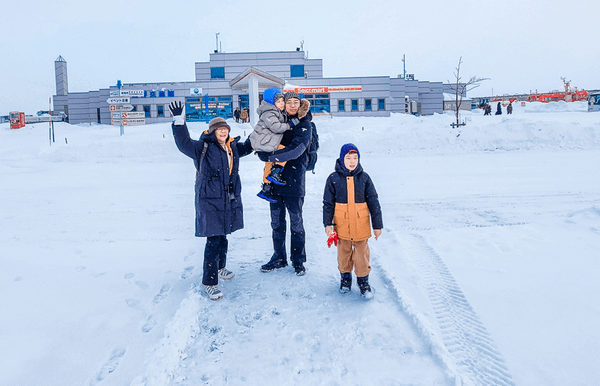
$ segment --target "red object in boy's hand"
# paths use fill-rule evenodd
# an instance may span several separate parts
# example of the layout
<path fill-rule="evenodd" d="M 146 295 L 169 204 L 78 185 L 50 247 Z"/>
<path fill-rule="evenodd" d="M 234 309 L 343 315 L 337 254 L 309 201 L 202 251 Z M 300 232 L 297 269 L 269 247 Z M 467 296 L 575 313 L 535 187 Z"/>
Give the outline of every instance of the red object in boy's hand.
<path fill-rule="evenodd" d="M 334 230 L 328 238 L 327 243 L 328 247 L 331 247 L 332 243 L 337 247 L 338 243 L 338 236 L 336 232 Z"/>

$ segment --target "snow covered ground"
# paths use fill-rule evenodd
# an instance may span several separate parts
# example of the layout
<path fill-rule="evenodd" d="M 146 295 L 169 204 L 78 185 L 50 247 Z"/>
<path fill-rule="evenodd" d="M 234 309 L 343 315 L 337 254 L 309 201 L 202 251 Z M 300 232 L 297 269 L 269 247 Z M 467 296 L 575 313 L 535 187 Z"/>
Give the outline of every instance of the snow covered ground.
<path fill-rule="evenodd" d="M 388 118 L 315 118 L 322 141 L 316 174 L 308 174 L 304 216 L 307 235 L 308 275 L 297 278 L 291 268 L 265 274 L 258 270 L 270 257 L 271 247 L 268 204 L 257 198 L 263 164 L 253 155 L 241 160 L 246 228 L 231 235 L 228 266 L 237 276 L 221 286 L 225 296 L 219 303 L 208 300 L 197 285 L 201 276 L 204 239 L 193 238 L 193 163 L 176 149 L 168 123 L 126 128 L 122 137 L 117 126 L 55 124 L 56 142 L 49 146 L 47 124 L 35 124 L 16 131 L 0 124 L 0 361 L 0 385 L 357 385 L 597 385 L 600 380 L 600 262 L 600 114 L 587 112 L 583 102 L 517 105 L 513 115 L 484 117 L 480 111 L 463 114 L 467 126 L 451 129 L 452 115 L 417 117 L 395 114 Z M 361 151 L 361 162 L 378 189 L 384 216 L 384 232 L 378 241 L 371 239 L 374 300 L 363 301 L 355 288 L 348 296 L 339 294 L 335 249 L 328 249 L 321 221 L 321 201 L 324 184 L 343 143 L 354 142 Z M 251 126 L 232 123 L 232 135 L 248 136 Z M 198 137 L 206 124 L 191 123 L 192 136 Z"/>

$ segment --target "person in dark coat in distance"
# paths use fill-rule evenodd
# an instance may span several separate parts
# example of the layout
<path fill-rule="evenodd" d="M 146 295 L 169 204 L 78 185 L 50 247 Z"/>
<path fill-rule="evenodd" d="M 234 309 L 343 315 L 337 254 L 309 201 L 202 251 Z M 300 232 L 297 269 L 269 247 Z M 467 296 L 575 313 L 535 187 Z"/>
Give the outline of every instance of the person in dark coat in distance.
<path fill-rule="evenodd" d="M 496 115 L 502 115 L 502 107 L 500 102 L 498 102 L 497 106 L 497 110 L 495 114 Z"/>
<path fill-rule="evenodd" d="M 191 139 L 185 120 L 185 116 L 181 102 L 171 102 L 169 108 L 174 118 L 172 129 L 176 145 L 181 152 L 193 159 L 197 171 L 195 186 L 195 202 L 196 214 L 195 237 L 207 237 L 204 254 L 203 274 L 202 283 L 211 300 L 219 300 L 223 295 L 218 286 L 219 279 L 230 280 L 235 275 L 225 267 L 228 247 L 227 235 L 243 227 L 243 208 L 241 198 L 241 183 L 239 175 L 239 158 L 253 152 L 248 138 L 244 143 L 239 143 L 239 137 L 233 139 L 229 135 L 230 128 L 225 119 L 219 117 L 211 120 L 206 131 L 202 133 L 199 141 Z"/>
<path fill-rule="evenodd" d="M 271 202 L 270 207 L 272 234 L 274 252 L 269 262 L 261 266 L 262 272 L 268 272 L 287 266 L 286 241 L 286 210 L 290 217 L 291 247 L 290 259 L 297 275 L 301 276 L 307 273 L 304 265 L 306 261 L 305 240 L 305 234 L 302 209 L 305 195 L 305 175 L 308 162 L 307 150 L 310 142 L 312 116 L 310 110 L 310 103 L 306 100 L 301 100 L 299 95 L 292 91 L 284 94 L 286 115 L 288 122 L 294 119 L 298 121 L 292 129 L 284 132 L 281 143 L 286 148 L 269 153 L 262 152 L 256 153 L 263 162 L 287 162 L 281 176 L 287 185 L 273 185 L 271 193 L 276 202 Z"/>

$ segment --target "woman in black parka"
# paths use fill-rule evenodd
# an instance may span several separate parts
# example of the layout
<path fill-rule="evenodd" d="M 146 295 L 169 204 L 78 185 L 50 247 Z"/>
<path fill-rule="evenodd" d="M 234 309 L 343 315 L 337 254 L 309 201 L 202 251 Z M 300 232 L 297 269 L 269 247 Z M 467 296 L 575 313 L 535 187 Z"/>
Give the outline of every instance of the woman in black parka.
<path fill-rule="evenodd" d="M 186 124 L 181 102 L 171 102 L 169 107 L 174 118 L 172 128 L 176 145 L 181 152 L 193 159 L 197 171 L 196 175 L 195 190 L 196 224 L 195 228 L 197 237 L 207 237 L 204 255 L 204 269 L 202 283 L 211 300 L 218 300 L 223 296 L 218 286 L 219 278 L 227 280 L 233 278 L 234 274 L 225 268 L 228 243 L 226 235 L 243 228 L 243 210 L 241 198 L 241 181 L 238 173 L 240 157 L 250 154 L 252 150 L 249 139 L 239 144 L 239 137 L 233 139 L 229 135 L 230 128 L 224 118 L 215 118 L 209 122 L 209 128 L 201 136 L 199 141 L 191 139 Z"/>

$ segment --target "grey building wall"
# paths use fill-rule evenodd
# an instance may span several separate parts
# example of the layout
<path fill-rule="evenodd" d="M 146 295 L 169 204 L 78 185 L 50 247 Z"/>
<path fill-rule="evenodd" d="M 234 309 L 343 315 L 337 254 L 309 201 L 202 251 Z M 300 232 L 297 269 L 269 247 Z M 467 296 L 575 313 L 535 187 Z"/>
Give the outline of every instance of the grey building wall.
<path fill-rule="evenodd" d="M 239 96 L 246 92 L 231 89 L 228 82 L 250 67 L 256 67 L 273 75 L 285 79 L 289 85 L 302 87 L 337 86 L 362 86 L 360 91 L 329 92 L 331 114 L 345 116 L 389 116 L 391 112 L 398 113 L 407 113 L 406 101 L 418 101 L 419 114 L 426 115 L 443 112 L 443 91 L 447 85 L 437 82 L 411 80 L 381 76 L 323 78 L 323 64 L 321 59 L 307 59 L 303 51 L 239 53 L 211 53 L 209 62 L 195 62 L 195 81 L 187 82 L 123 84 L 122 90 L 158 90 L 165 89 L 174 91 L 174 97 L 130 98 L 137 111 L 143 111 L 143 106 L 150 106 L 150 117 L 146 117 L 146 123 L 153 123 L 170 120 L 168 105 L 173 99 L 183 101 L 190 96 L 190 88 L 202 88 L 202 95 L 217 96 L 232 96 L 232 109 L 238 108 Z M 111 115 L 107 101 L 111 91 L 118 91 L 116 86 L 84 93 L 67 93 L 66 62 L 57 61 L 55 68 L 57 79 L 57 94 L 54 98 L 54 110 L 66 112 L 70 123 L 96 123 L 111 124 Z M 305 76 L 291 78 L 290 65 L 304 65 Z M 211 79 L 211 67 L 224 67 L 225 79 Z M 342 98 L 345 102 L 345 111 L 338 111 L 338 102 Z M 378 106 L 379 99 L 385 99 L 385 110 L 379 110 Z M 358 100 L 358 111 L 351 111 L 352 100 Z M 366 100 L 371 100 L 371 111 L 365 110 Z M 158 117 L 158 106 L 163 106 L 164 116 Z"/>
<path fill-rule="evenodd" d="M 211 79 L 211 67 L 225 67 L 225 80 L 229 81 L 250 67 L 256 67 L 275 76 L 285 79 L 291 78 L 290 69 L 290 65 L 304 65 L 305 74 L 309 78 L 323 78 L 322 63 L 322 59 L 306 59 L 304 51 L 291 51 L 289 52 L 273 52 L 251 53 L 211 53 L 209 62 L 196 62 L 195 67 L 196 81 L 206 81 Z"/>

